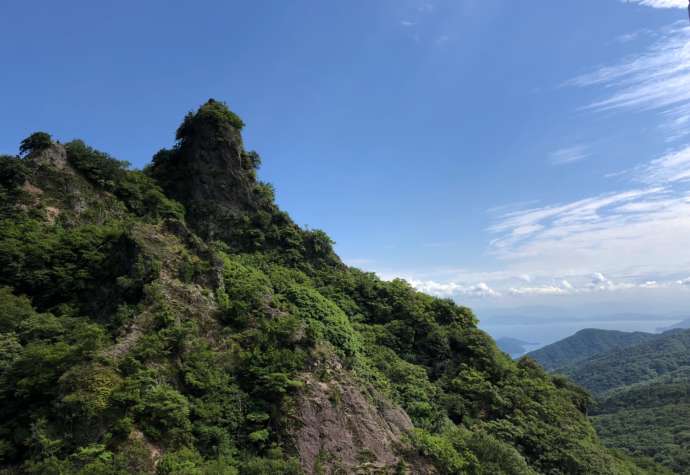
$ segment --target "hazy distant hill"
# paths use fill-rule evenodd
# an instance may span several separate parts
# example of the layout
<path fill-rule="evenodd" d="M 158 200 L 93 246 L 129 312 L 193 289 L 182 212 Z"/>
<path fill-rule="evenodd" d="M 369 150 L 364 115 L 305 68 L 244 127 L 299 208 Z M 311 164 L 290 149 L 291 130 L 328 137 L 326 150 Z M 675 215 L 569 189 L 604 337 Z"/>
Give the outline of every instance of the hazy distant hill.
<path fill-rule="evenodd" d="M 679 330 L 658 335 L 643 334 L 643 341 L 636 345 L 622 345 L 618 348 L 608 352 L 595 355 L 587 359 L 558 370 L 569 376 L 577 383 L 596 394 L 600 394 L 619 387 L 648 381 L 660 376 L 690 365 L 690 330 Z"/>
<path fill-rule="evenodd" d="M 610 330 L 584 329 L 569 337 L 528 354 L 532 358 L 538 362 L 546 369 L 550 371 L 575 364 L 589 358 L 612 350 L 619 349 L 635 345 L 654 338 L 656 335 L 650 333 L 636 332 L 625 332 Z"/>
<path fill-rule="evenodd" d="M 534 346 L 537 344 L 528 342 L 516 338 L 504 337 L 496 339 L 496 343 L 500 350 L 504 352 L 509 354 L 512 358 L 518 357 L 524 354 L 530 346 Z"/>
<path fill-rule="evenodd" d="M 641 383 L 620 387 L 609 391 L 592 410 L 592 420 L 600 437 L 608 446 L 625 450 L 631 453 L 641 453 L 651 457 L 658 463 L 665 465 L 676 473 L 690 474 L 690 365 L 681 368 Z"/>
<path fill-rule="evenodd" d="M 660 332 L 665 332 L 670 330 L 681 329 L 690 329 L 690 318 L 689 318 L 670 326 L 666 327 L 661 327 L 656 330 Z"/>

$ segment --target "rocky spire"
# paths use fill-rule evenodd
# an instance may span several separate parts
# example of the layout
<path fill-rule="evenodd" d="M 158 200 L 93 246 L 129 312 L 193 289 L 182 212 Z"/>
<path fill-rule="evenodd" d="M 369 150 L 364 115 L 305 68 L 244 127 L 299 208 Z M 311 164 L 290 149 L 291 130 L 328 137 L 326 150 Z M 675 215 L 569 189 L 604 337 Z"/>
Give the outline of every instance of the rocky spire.
<path fill-rule="evenodd" d="M 181 202 L 187 210 L 187 219 L 197 232 L 206 237 L 216 235 L 219 227 L 243 214 L 256 208 L 255 189 L 257 185 L 256 170 L 259 163 L 258 155 L 244 151 L 241 134 L 243 123 L 224 103 L 211 99 L 194 112 L 187 115 L 177 131 L 177 143 L 173 149 L 158 151 L 148 172 L 160 183 L 167 195 Z"/>

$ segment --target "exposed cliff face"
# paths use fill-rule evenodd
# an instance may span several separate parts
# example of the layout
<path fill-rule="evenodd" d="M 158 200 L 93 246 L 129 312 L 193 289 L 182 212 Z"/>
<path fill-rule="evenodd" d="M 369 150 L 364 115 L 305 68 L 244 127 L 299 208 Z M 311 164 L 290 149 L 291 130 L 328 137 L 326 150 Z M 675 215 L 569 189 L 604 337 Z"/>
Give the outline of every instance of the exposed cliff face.
<path fill-rule="evenodd" d="M 340 470 L 344 473 L 369 473 L 376 470 L 385 473 L 393 473 L 403 461 L 403 452 L 409 449 L 409 442 L 404 440 L 405 435 L 414 427 L 408 415 L 398 406 L 393 404 L 379 394 L 366 394 L 342 368 L 337 360 L 319 363 L 327 368 L 315 367 L 313 373 L 305 373 L 301 376 L 304 386 L 297 398 L 298 430 L 294 432 L 295 442 L 302 465 L 307 473 L 313 473 L 319 468 L 333 472 Z M 314 373 L 327 375 L 318 379 Z"/>
<path fill-rule="evenodd" d="M 161 150 L 154 158 L 150 173 L 161 185 L 166 193 L 184 205 L 187 211 L 187 221 L 201 235 L 209 238 L 228 236 L 231 231 L 222 227 L 231 227 L 247 213 L 256 210 L 261 204 L 256 195 L 256 169 L 259 157 L 244 150 L 240 130 L 243 123 L 223 105 L 211 99 L 195 113 L 188 114 L 177 133 L 178 144 L 171 150 Z"/>

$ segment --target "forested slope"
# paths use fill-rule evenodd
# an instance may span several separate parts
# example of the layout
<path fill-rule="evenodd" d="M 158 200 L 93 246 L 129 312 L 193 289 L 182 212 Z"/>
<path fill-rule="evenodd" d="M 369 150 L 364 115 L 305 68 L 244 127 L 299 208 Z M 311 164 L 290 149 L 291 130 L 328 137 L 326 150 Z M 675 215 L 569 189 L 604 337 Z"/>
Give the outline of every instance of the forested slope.
<path fill-rule="evenodd" d="M 159 152 L 143 172 L 75 140 L 63 145 L 38 132 L 21 143 L 21 155 L 0 158 L 0 474 L 214 474 L 335 473 L 612 474 L 657 473 L 653 467 L 640 468 L 624 455 L 604 448 L 584 413 L 589 396 L 563 378 L 551 376 L 529 359 L 513 363 L 478 326 L 470 309 L 419 293 L 402 280 L 388 282 L 343 264 L 333 251 L 332 242 L 324 232 L 302 229 L 275 205 L 272 187 L 257 180 L 258 154 L 244 150 L 240 133 L 244 123 L 221 103 L 212 100 L 184 119 L 172 148 Z"/>
<path fill-rule="evenodd" d="M 615 388 L 647 381 L 690 365 L 690 330 L 676 330 L 659 335 L 655 335 L 640 344 L 630 346 L 599 354 L 571 366 L 562 367 L 559 371 L 567 375 L 579 384 L 596 394 L 600 394 Z"/>
<path fill-rule="evenodd" d="M 575 355 L 571 357 L 578 362 L 555 370 L 565 374 L 578 384 L 591 391 L 596 399 L 589 410 L 598 433 L 608 446 L 625 450 L 632 454 L 649 457 L 678 473 L 690 474 L 690 330 L 675 330 L 660 334 L 645 334 L 642 343 L 627 345 L 582 359 Z M 627 337 L 617 338 L 619 342 L 629 342 L 638 339 L 639 334 L 631 333 Z M 603 330 L 598 333 L 606 335 L 611 333 Z"/>
<path fill-rule="evenodd" d="M 569 337 L 530 353 L 527 355 L 540 363 L 546 369 L 551 371 L 581 362 L 593 356 L 605 353 L 613 350 L 635 345 L 654 338 L 655 334 L 639 332 L 626 332 L 610 330 L 590 329 L 584 329 Z"/>

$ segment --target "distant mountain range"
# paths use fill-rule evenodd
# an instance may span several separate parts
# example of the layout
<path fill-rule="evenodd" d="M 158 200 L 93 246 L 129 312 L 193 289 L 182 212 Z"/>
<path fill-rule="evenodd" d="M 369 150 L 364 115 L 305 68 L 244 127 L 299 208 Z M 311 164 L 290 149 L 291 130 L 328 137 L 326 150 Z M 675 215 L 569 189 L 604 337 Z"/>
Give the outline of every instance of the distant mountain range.
<path fill-rule="evenodd" d="M 657 331 L 661 333 L 664 332 L 671 330 L 678 329 L 690 329 L 690 318 L 689 318 L 670 326 L 657 328 Z"/>
<path fill-rule="evenodd" d="M 544 348 L 528 354 L 549 370 L 564 374 L 593 394 L 595 401 L 589 410 L 602 442 L 611 447 L 622 449 L 632 454 L 649 456 L 675 473 L 690 474 L 690 330 L 681 329 L 690 322 L 685 321 L 666 329 L 665 333 L 657 334 L 636 332 L 632 333 L 593 329 L 581 331 L 572 336 Z"/>
<path fill-rule="evenodd" d="M 639 332 L 626 332 L 610 330 L 584 329 L 569 337 L 528 354 L 532 358 L 538 362 L 546 369 L 551 371 L 577 363 L 593 356 L 617 349 L 634 345 L 655 338 L 655 334 Z"/>
<path fill-rule="evenodd" d="M 580 385 L 597 395 L 602 395 L 614 389 L 651 380 L 658 377 L 690 365 L 690 330 L 677 330 L 660 334 L 643 336 L 641 341 L 636 344 L 622 345 L 617 348 L 591 356 L 569 366 L 562 367 L 557 371 L 569 376 Z"/>
<path fill-rule="evenodd" d="M 516 338 L 504 337 L 502 338 L 497 338 L 496 341 L 497 346 L 504 352 L 509 354 L 512 358 L 516 358 L 523 355 L 527 352 L 530 347 L 534 347 L 538 346 L 538 343 L 533 343 L 527 342 Z"/>

